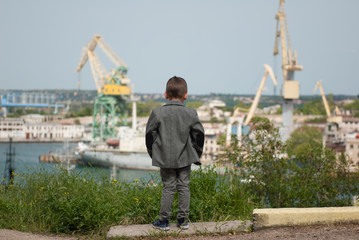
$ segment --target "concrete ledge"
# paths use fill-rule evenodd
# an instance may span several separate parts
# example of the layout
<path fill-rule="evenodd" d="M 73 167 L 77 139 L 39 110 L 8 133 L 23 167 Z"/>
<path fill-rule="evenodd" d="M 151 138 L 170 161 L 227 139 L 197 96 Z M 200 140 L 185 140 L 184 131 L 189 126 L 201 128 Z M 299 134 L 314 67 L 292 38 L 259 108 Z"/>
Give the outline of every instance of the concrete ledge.
<path fill-rule="evenodd" d="M 289 208 L 267 209 L 254 209 L 253 213 L 254 227 L 256 229 L 264 227 L 285 226 L 311 225 L 324 224 L 356 223 L 359 223 L 359 207 L 326 207 L 322 208 Z"/>
<path fill-rule="evenodd" d="M 239 232 L 240 231 L 245 232 L 251 230 L 252 226 L 252 221 L 242 221 L 238 220 L 236 221 L 214 222 L 205 222 L 189 223 L 189 229 L 185 230 L 182 230 L 177 227 L 175 223 L 170 223 L 170 231 L 164 231 L 152 228 L 152 224 L 136 225 L 125 225 L 115 226 L 111 227 L 107 235 L 107 238 L 116 237 L 134 237 L 153 236 L 161 234 L 171 235 L 169 234 L 178 235 L 187 235 L 205 233 L 225 233 L 231 231 Z"/>

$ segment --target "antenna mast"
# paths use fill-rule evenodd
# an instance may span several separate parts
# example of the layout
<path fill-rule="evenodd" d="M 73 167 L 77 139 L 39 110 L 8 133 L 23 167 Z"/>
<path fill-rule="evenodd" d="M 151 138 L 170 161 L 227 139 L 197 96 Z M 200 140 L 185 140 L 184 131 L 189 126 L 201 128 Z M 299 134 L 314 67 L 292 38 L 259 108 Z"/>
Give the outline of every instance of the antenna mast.
<path fill-rule="evenodd" d="M 8 184 L 11 184 L 13 181 L 14 173 L 13 160 L 13 156 L 15 156 L 15 151 L 12 147 L 12 138 L 10 137 L 9 145 L 9 149 L 6 154 L 6 161 L 5 165 L 4 178 L 5 180 L 8 179 Z"/>

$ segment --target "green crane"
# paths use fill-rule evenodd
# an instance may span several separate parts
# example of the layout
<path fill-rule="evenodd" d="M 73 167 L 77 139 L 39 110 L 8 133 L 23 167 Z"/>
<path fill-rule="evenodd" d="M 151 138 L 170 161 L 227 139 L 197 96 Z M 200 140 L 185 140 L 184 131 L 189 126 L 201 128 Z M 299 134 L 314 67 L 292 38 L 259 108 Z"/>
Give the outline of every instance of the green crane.
<path fill-rule="evenodd" d="M 127 125 L 127 121 L 126 102 L 131 94 L 130 80 L 126 76 L 128 70 L 126 65 L 104 41 L 100 35 L 94 35 L 87 45 L 83 47 L 79 64 L 75 71 L 75 73 L 79 72 L 88 61 L 89 61 L 97 89 L 98 93 L 94 103 L 94 109 L 92 129 L 92 137 L 93 141 L 104 141 L 116 138 L 117 132 L 116 127 L 120 125 Z M 107 72 L 94 51 L 97 44 L 116 66 L 116 69 L 113 69 Z"/>

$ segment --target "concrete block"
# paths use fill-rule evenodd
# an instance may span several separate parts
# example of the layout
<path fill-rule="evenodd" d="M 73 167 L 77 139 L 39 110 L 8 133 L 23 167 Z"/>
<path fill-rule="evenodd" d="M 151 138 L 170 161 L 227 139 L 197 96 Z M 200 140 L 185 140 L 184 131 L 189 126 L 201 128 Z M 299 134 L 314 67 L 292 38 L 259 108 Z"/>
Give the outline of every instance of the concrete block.
<path fill-rule="evenodd" d="M 253 220 L 254 228 L 256 229 L 264 227 L 285 226 L 311 225 L 326 224 L 354 223 L 359 223 L 359 207 L 324 207 L 322 208 L 289 208 L 267 209 L 254 209 L 253 214 Z"/>
<path fill-rule="evenodd" d="M 188 235 L 204 233 L 225 233 L 230 231 L 239 232 L 243 232 L 250 231 L 252 227 L 252 221 L 245 221 L 237 220 L 235 221 L 213 222 L 205 222 L 189 223 L 189 229 L 185 230 L 182 230 L 177 227 L 175 223 L 170 223 L 170 231 L 163 231 L 153 228 L 152 224 L 136 225 L 123 225 L 115 226 L 111 227 L 107 235 L 107 238 L 116 237 L 138 237 L 151 236 L 161 234 L 173 234 L 178 236 L 181 235 Z"/>

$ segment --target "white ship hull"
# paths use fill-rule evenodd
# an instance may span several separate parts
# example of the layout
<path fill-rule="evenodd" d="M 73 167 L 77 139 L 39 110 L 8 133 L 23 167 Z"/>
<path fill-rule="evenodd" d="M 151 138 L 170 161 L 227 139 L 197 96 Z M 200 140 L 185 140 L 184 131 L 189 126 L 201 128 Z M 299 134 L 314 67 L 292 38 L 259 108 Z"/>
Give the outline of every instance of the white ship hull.
<path fill-rule="evenodd" d="M 152 166 L 152 161 L 150 157 L 149 157 L 147 153 L 143 153 L 125 152 L 118 150 L 106 150 L 86 149 L 77 155 L 77 160 L 79 164 L 83 165 L 103 167 L 111 168 L 111 167 L 131 169 L 152 170 L 158 170 L 158 168 Z"/>

